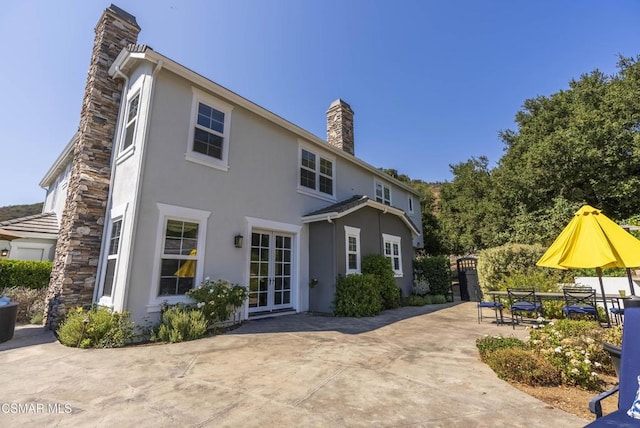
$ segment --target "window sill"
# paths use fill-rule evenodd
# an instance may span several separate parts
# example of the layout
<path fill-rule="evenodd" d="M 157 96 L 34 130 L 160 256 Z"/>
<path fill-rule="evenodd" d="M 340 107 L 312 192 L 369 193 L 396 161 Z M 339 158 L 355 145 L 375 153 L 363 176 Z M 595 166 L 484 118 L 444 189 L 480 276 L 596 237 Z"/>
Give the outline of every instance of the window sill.
<path fill-rule="evenodd" d="M 183 303 L 190 304 L 194 302 L 193 300 L 185 295 L 178 295 L 174 296 L 165 296 L 159 297 L 150 303 L 147 307 L 147 312 L 149 313 L 160 312 L 164 304 L 171 306 L 179 303 Z"/>
<path fill-rule="evenodd" d="M 404 276 L 402 272 L 394 272 L 394 277 L 399 278 L 403 277 Z"/>
<path fill-rule="evenodd" d="M 135 150 L 135 145 L 132 145 L 120 153 L 119 154 L 116 160 L 116 164 L 120 164 L 129 158 L 134 154 Z"/>
<path fill-rule="evenodd" d="M 297 192 L 301 194 L 309 196 L 326 201 L 331 202 L 336 202 L 336 198 L 332 196 L 326 195 L 312 190 L 308 190 L 298 187 Z"/>
<path fill-rule="evenodd" d="M 228 164 L 220 160 L 206 156 L 201 156 L 191 152 L 185 154 L 185 158 L 187 161 L 224 171 L 226 172 L 229 168 Z"/>

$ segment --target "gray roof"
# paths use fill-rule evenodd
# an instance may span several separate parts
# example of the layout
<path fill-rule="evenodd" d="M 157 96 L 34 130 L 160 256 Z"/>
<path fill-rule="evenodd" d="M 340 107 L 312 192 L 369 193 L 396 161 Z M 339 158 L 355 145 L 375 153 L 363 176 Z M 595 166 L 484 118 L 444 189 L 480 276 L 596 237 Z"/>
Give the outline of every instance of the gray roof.
<path fill-rule="evenodd" d="M 49 212 L 18 218 L 0 222 L 0 228 L 10 231 L 32 233 L 58 234 L 59 228 L 56 214 L 53 212 Z"/>
<path fill-rule="evenodd" d="M 322 209 L 306 214 L 306 216 L 310 216 L 328 213 L 340 213 L 357 206 L 365 203 L 369 199 L 367 196 L 359 195 L 355 195 L 350 198 L 334 204 L 328 206 Z"/>
<path fill-rule="evenodd" d="M 333 213 L 338 214 L 342 213 L 351 209 L 366 205 L 370 198 L 364 195 L 355 195 L 350 198 L 328 206 L 319 210 L 314 211 L 305 215 L 304 217 L 310 217 L 325 214 L 329 214 Z M 402 210 L 396 207 L 392 207 L 401 212 L 404 219 L 417 234 L 419 234 L 419 229 L 410 217 Z"/>

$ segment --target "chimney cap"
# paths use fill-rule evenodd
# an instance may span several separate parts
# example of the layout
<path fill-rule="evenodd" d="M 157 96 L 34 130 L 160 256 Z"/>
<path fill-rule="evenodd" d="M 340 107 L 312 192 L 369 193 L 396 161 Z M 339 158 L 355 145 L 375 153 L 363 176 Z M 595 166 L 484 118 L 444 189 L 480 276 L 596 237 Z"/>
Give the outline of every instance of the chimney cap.
<path fill-rule="evenodd" d="M 331 104 L 329 108 L 330 109 L 334 107 L 341 106 L 350 110 L 352 110 L 349 104 L 340 98 L 339 98 L 334 101 Z"/>
<path fill-rule="evenodd" d="M 140 29 L 139 25 L 137 24 L 136 17 L 120 8 L 112 3 L 107 9 L 118 16 L 122 19 L 139 29 Z"/>

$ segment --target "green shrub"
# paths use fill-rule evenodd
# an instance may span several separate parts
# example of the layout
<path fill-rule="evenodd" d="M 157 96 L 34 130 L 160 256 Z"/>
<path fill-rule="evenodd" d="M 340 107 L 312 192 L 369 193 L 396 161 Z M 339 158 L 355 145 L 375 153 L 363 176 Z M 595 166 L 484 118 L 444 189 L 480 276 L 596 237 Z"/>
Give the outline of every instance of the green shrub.
<path fill-rule="evenodd" d="M 524 349 L 527 347 L 526 343 L 519 339 L 514 337 L 490 336 L 486 336 L 476 340 L 476 346 L 479 352 L 481 360 L 485 361 L 487 354 L 495 351 L 501 349 L 513 348 Z"/>
<path fill-rule="evenodd" d="M 500 285 L 506 277 L 512 276 L 516 273 L 526 273 L 534 269 L 536 261 L 541 257 L 545 250 L 545 248 L 539 245 L 506 244 L 501 246 L 482 250 L 478 253 L 477 267 L 478 275 L 478 279 L 484 292 L 488 291 L 501 290 Z"/>
<path fill-rule="evenodd" d="M 22 287 L 36 289 L 45 288 L 48 286 L 52 268 L 52 263 L 47 261 L 35 261 L 7 260 L 0 260 L 0 287 Z"/>
<path fill-rule="evenodd" d="M 597 373 L 613 374 L 614 372 L 608 353 L 602 348 L 602 339 L 605 333 L 603 328 L 597 323 L 593 321 L 573 320 L 562 319 L 548 324 L 540 329 L 531 331 L 529 344 L 536 354 L 544 358 L 561 371 L 563 384 L 576 386 L 595 391 L 601 390 L 602 382 Z"/>
<path fill-rule="evenodd" d="M 174 343 L 193 340 L 201 338 L 206 335 L 208 326 L 206 318 L 202 310 L 189 308 L 184 306 L 177 305 L 167 309 L 162 312 L 160 324 L 152 333 L 151 341 L 160 341 Z"/>
<path fill-rule="evenodd" d="M 30 322 L 31 319 L 38 314 L 43 315 L 44 311 L 44 305 L 47 292 L 47 288 L 34 289 L 23 287 L 12 287 L 10 288 L 0 289 L 0 296 L 8 296 L 12 301 L 16 301 L 18 305 L 17 322 L 22 323 Z"/>
<path fill-rule="evenodd" d="M 423 297 L 425 304 L 431 304 L 435 303 L 433 301 L 434 296 L 432 295 L 425 295 Z"/>
<path fill-rule="evenodd" d="M 370 274 L 378 277 L 378 288 L 384 309 L 393 309 L 400 306 L 400 300 L 401 296 L 400 291 L 396 284 L 394 273 L 389 259 L 382 255 L 376 254 L 365 256 L 362 260 L 362 274 Z"/>
<path fill-rule="evenodd" d="M 485 359 L 486 363 L 492 368 L 499 378 L 532 386 L 556 386 L 561 384 L 562 378 L 560 370 L 548 361 L 536 355 L 533 351 L 519 348 L 505 348 L 493 351 L 486 354 Z"/>
<path fill-rule="evenodd" d="M 404 302 L 404 306 L 423 306 L 427 304 L 426 301 L 425 297 L 432 297 L 430 296 L 421 296 L 413 294 L 405 298 Z"/>
<path fill-rule="evenodd" d="M 446 298 L 445 296 L 440 294 L 430 296 L 432 297 L 432 304 L 442 304 L 447 302 Z"/>
<path fill-rule="evenodd" d="M 497 283 L 498 289 L 503 290 L 510 288 L 535 287 L 536 291 L 543 292 L 560 292 L 558 284 L 566 281 L 566 274 L 559 270 L 553 270 L 534 267 L 528 270 L 516 271 L 507 276 L 503 276 Z"/>
<path fill-rule="evenodd" d="M 212 324 L 229 320 L 236 310 L 242 306 L 248 297 L 248 293 L 245 287 L 222 280 L 212 281 L 207 278 L 202 284 L 186 293 L 188 296 L 196 301 L 196 305 L 203 313 L 208 322 Z"/>
<path fill-rule="evenodd" d="M 383 308 L 383 304 L 379 287 L 379 280 L 375 275 L 369 274 L 348 274 L 350 275 L 338 278 L 334 303 L 334 315 L 345 317 L 364 317 L 377 315 Z"/>
<path fill-rule="evenodd" d="M 96 348 L 119 347 L 123 346 L 133 338 L 134 323 L 130 321 L 128 312 L 118 313 L 103 307 L 94 307 L 87 311 L 79 307 L 74 310 L 69 311 L 63 321 L 58 328 L 57 333 L 58 338 L 61 343 L 67 346 L 85 348 Z"/>
<path fill-rule="evenodd" d="M 43 312 L 39 312 L 37 313 L 36 313 L 30 318 L 29 323 L 31 324 L 38 325 L 42 325 L 43 323 L 44 318 L 44 314 Z"/>
<path fill-rule="evenodd" d="M 415 275 L 418 280 L 425 280 L 429 285 L 431 295 L 432 294 L 437 294 L 446 295 L 451 289 L 451 273 L 450 262 L 448 258 L 444 256 L 418 256 L 414 261 L 414 271 Z"/>

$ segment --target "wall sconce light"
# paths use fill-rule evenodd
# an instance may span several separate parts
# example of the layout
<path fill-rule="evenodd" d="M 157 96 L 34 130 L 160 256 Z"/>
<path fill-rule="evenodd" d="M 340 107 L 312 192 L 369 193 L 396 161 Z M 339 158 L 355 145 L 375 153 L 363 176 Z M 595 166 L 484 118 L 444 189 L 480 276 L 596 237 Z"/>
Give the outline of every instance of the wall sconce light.
<path fill-rule="evenodd" d="M 0 257 L 7 257 L 9 252 L 9 249 L 7 248 L 3 248 L 5 249 L 0 250 Z"/>
<path fill-rule="evenodd" d="M 235 248 L 242 248 L 243 244 L 243 236 L 239 234 L 234 237 L 234 244 Z"/>

